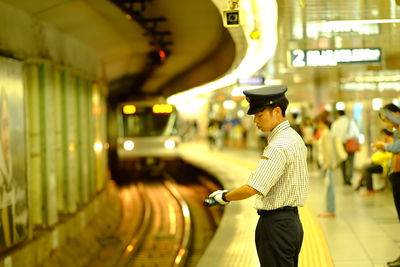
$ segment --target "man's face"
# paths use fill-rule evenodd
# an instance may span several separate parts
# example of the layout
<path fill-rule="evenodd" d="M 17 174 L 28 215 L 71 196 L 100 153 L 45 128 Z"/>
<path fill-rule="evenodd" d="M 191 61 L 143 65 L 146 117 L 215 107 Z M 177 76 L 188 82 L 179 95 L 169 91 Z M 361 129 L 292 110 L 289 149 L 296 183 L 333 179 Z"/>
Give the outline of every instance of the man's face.
<path fill-rule="evenodd" d="M 254 120 L 253 120 L 256 125 L 261 131 L 266 132 L 270 131 L 276 126 L 277 114 L 277 108 L 271 109 L 267 108 L 262 111 L 255 114 L 254 116 Z"/>

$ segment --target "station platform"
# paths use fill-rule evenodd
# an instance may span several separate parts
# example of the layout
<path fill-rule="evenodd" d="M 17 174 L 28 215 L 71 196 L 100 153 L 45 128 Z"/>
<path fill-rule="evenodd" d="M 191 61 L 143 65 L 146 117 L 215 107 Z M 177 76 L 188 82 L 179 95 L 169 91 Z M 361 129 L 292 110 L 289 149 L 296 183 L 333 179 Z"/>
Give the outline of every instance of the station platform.
<path fill-rule="evenodd" d="M 336 207 L 336 217 L 332 218 L 317 217 L 318 214 L 324 212 L 324 181 L 315 165 L 309 164 L 310 186 L 309 196 L 305 206 L 299 209 L 305 234 L 300 259 L 300 267 L 381 267 L 386 266 L 386 262 L 397 258 L 400 253 L 400 225 L 395 210 L 390 186 L 371 195 L 364 195 L 350 187 L 343 185 L 341 174 L 335 175 Z M 254 234 L 258 216 L 253 207 L 254 201 L 253 197 L 246 200 L 233 202 L 226 206 L 223 217 L 217 231 L 205 253 L 197 266 L 201 267 L 228 267 L 259 266 L 254 240 Z M 207 144 L 202 142 L 195 144 L 182 144 L 181 149 L 183 159 L 207 171 L 219 179 L 226 189 L 233 189 L 246 182 L 251 172 L 255 167 L 260 156 L 260 151 L 234 149 L 210 150 Z M 364 159 L 356 156 L 357 167 L 361 165 Z M 354 176 L 361 174 L 355 172 Z"/>

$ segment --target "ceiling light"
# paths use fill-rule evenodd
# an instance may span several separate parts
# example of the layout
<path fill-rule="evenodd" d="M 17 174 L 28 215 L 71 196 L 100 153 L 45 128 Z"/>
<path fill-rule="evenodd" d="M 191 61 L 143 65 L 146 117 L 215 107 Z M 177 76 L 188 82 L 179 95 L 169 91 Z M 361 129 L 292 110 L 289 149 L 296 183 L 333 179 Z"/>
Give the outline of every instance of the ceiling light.
<path fill-rule="evenodd" d="M 250 38 L 253 40 L 259 40 L 260 38 L 260 32 L 256 31 L 252 31 L 250 34 Z"/>
<path fill-rule="evenodd" d="M 372 24 L 391 23 L 400 23 L 400 19 L 371 19 L 369 20 L 344 20 L 330 21 L 326 21 L 326 23 L 339 25 L 348 24 Z"/>
<path fill-rule="evenodd" d="M 228 110 L 231 110 L 235 108 L 236 107 L 236 103 L 234 101 L 230 100 L 225 100 L 223 103 L 223 107 Z"/>
<path fill-rule="evenodd" d="M 337 102 L 336 105 L 336 110 L 345 110 L 345 104 L 342 102 Z"/>
<path fill-rule="evenodd" d="M 380 98 L 374 98 L 372 101 L 372 106 L 373 110 L 378 111 L 382 106 L 382 99 Z"/>

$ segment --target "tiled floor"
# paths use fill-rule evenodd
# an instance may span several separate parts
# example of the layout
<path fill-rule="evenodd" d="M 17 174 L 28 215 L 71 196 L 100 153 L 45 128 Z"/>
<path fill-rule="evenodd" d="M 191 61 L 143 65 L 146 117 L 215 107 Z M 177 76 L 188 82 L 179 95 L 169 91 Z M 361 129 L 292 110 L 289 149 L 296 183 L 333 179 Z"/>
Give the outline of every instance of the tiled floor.
<path fill-rule="evenodd" d="M 400 254 L 400 223 L 397 218 L 396 212 L 394 206 L 390 186 L 384 190 L 371 195 L 363 195 L 356 191 L 351 187 L 342 185 L 342 179 L 339 171 L 335 176 L 335 181 L 337 216 L 334 218 L 317 218 L 325 235 L 333 262 L 335 267 L 383 267 L 387 261 L 397 258 Z M 321 177 L 318 170 L 314 165 L 310 165 L 310 190 L 307 204 L 315 214 L 317 214 L 324 211 L 324 181 Z M 197 147 L 214 155 L 218 154 L 219 158 L 224 157 L 235 165 L 239 164 L 251 169 L 255 166 L 260 154 L 256 151 L 225 149 L 221 151 L 209 151 L 206 146 Z M 357 162 L 358 166 L 362 166 L 362 159 L 359 157 Z M 358 173 L 353 177 L 357 179 Z"/>
<path fill-rule="evenodd" d="M 335 177 L 337 216 L 336 218 L 319 218 L 321 226 L 325 234 L 335 267 L 373 267 L 384 266 L 387 261 L 397 258 L 400 253 L 400 224 L 397 217 L 393 202 L 391 190 L 389 187 L 384 190 L 371 195 L 363 195 L 350 187 L 342 185 L 341 177 L 339 173 Z M 310 177 L 311 187 L 308 205 L 317 213 L 323 211 L 323 194 L 324 182 L 315 168 L 310 168 Z M 355 176 L 360 175 L 356 173 Z"/>

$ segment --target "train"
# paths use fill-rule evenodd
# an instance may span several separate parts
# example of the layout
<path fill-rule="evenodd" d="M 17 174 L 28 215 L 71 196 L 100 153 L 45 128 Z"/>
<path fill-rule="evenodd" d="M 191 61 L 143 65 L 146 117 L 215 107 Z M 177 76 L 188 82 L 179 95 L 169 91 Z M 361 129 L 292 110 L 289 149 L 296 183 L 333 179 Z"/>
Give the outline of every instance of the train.
<path fill-rule="evenodd" d="M 179 158 L 179 145 L 182 139 L 178 134 L 177 124 L 178 122 L 178 112 L 174 106 L 161 101 L 135 101 L 133 102 L 125 102 L 118 105 L 116 113 L 117 117 L 117 130 L 116 147 L 118 167 L 123 169 L 148 170 L 154 171 L 162 168 L 167 160 L 175 160 Z"/>

